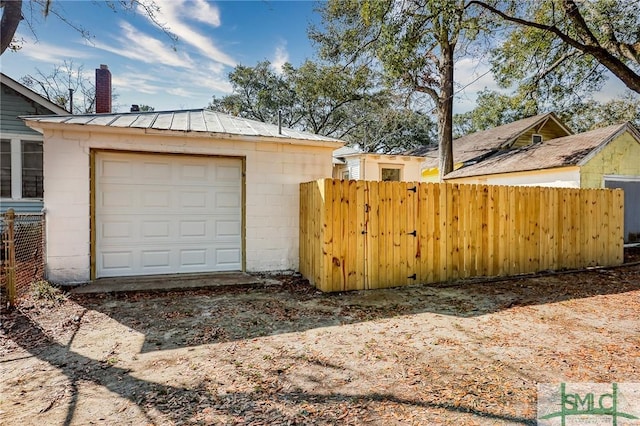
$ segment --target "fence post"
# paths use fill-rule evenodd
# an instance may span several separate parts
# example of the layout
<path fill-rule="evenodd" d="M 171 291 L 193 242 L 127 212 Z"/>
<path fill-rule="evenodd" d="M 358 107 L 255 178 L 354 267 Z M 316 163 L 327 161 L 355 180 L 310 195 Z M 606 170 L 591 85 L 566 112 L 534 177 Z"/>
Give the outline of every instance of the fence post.
<path fill-rule="evenodd" d="M 7 241 L 8 255 L 6 271 L 7 283 L 6 282 L 7 290 L 7 295 L 10 308 L 11 307 L 15 306 L 16 300 L 16 287 L 15 264 L 15 235 L 14 231 L 15 215 L 15 211 L 10 207 L 5 214 L 5 219 L 7 227 Z"/>

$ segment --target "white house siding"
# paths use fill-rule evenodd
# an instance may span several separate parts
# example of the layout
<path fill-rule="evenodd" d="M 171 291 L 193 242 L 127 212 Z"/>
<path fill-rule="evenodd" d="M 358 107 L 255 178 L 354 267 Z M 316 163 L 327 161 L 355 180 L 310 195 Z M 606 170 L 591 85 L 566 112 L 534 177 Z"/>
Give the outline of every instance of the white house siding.
<path fill-rule="evenodd" d="M 359 180 L 360 178 L 360 165 L 361 161 L 360 158 L 347 158 L 346 161 L 346 166 L 349 172 L 349 179 L 354 180 Z"/>
<path fill-rule="evenodd" d="M 44 158 L 44 202 L 47 215 L 47 277 L 54 282 L 64 283 L 85 282 L 90 279 L 90 153 L 92 149 L 104 149 L 127 151 L 245 157 L 245 267 L 247 272 L 298 269 L 299 196 L 299 183 L 331 176 L 333 146 L 314 146 L 296 145 L 296 140 L 282 143 L 264 142 L 258 138 L 230 139 L 217 139 L 185 135 L 151 135 L 129 130 L 110 132 L 90 131 L 45 129 Z"/>
<path fill-rule="evenodd" d="M 564 168 L 519 172 L 515 172 L 507 174 L 502 174 L 468 177 L 453 179 L 447 179 L 446 182 L 451 183 L 461 183 L 499 185 L 532 186 L 555 187 L 576 188 L 580 188 L 580 174 L 579 167 L 568 167 Z"/>

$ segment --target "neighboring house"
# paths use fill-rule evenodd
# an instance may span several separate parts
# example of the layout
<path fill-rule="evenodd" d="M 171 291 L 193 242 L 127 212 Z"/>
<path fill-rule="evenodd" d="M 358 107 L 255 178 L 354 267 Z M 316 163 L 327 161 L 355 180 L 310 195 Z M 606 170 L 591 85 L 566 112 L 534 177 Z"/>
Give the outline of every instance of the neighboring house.
<path fill-rule="evenodd" d="M 8 208 L 12 208 L 17 212 L 25 213 L 42 211 L 43 205 L 43 174 L 42 135 L 30 128 L 18 117 L 24 115 L 34 115 L 69 114 L 66 110 L 58 106 L 2 73 L 0 75 L 0 212 L 4 213 Z"/>
<path fill-rule="evenodd" d="M 299 183 L 332 176 L 332 151 L 344 144 L 339 140 L 289 129 L 278 130 L 277 126 L 205 110 L 161 112 L 111 113 L 68 116 L 37 116 L 23 117 L 28 126 L 42 133 L 44 138 L 44 206 L 47 212 L 47 278 L 58 283 L 86 282 L 97 278 L 198 272 L 298 270 L 299 212 Z"/>
<path fill-rule="evenodd" d="M 424 161 L 424 157 L 405 155 L 401 154 L 397 155 L 370 153 L 364 152 L 351 147 L 344 147 L 333 151 L 333 178 L 347 180 L 394 181 L 402 181 L 409 182 L 421 180 L 421 174 L 422 164 Z"/>
<path fill-rule="evenodd" d="M 454 140 L 453 145 L 453 152 L 454 170 L 473 164 L 504 150 L 540 143 L 563 136 L 571 135 L 572 131 L 565 126 L 552 112 L 523 119 L 491 129 L 470 134 Z M 429 182 L 439 182 L 438 155 L 438 147 L 429 146 L 415 149 L 407 152 L 408 155 L 425 157 L 421 174 L 422 181 Z"/>
<path fill-rule="evenodd" d="M 490 157 L 473 164 L 469 164 L 445 176 L 446 182 L 461 183 L 478 183 L 500 185 L 552 186 L 582 188 L 622 188 L 625 192 L 625 241 L 629 242 L 640 241 L 640 132 L 630 123 L 624 123 L 569 136 L 558 138 L 541 143 L 497 152 Z"/>

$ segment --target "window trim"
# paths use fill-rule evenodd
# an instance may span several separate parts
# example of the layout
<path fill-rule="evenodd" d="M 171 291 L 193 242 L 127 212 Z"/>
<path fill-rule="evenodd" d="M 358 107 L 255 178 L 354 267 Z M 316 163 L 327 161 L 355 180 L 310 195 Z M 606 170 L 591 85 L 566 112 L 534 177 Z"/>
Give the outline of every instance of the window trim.
<path fill-rule="evenodd" d="M 29 134 L 7 133 L 3 132 L 0 136 L 1 139 L 8 140 L 10 141 L 11 153 L 11 197 L 2 197 L 1 200 L 26 201 L 42 201 L 44 197 L 23 198 L 22 189 L 22 141 L 28 141 L 39 142 L 43 143 L 43 139 L 42 135 L 36 134 Z"/>
<path fill-rule="evenodd" d="M 399 178 L 398 182 L 402 182 L 404 178 L 404 165 L 402 164 L 397 164 L 379 163 L 379 180 L 383 182 L 382 178 L 383 170 L 386 169 L 390 169 L 399 170 Z"/>

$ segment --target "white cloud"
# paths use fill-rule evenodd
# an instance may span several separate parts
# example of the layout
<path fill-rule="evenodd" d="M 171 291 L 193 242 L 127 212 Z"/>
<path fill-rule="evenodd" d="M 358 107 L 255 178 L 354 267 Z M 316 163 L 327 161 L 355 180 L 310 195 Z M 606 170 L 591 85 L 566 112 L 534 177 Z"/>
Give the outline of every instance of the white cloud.
<path fill-rule="evenodd" d="M 73 49 L 52 44 L 36 40 L 30 37 L 26 37 L 22 35 L 17 35 L 18 39 L 24 40 L 23 48 L 17 53 L 33 60 L 56 64 L 68 59 L 87 58 L 91 56 L 89 53 L 78 49 Z"/>
<path fill-rule="evenodd" d="M 503 90 L 496 83 L 490 70 L 490 66 L 483 62 L 479 62 L 473 58 L 462 58 L 456 62 L 454 72 L 454 79 L 456 83 L 455 92 L 454 113 L 462 113 L 475 108 L 477 95 L 482 90 L 487 89 L 499 91 Z"/>
<path fill-rule="evenodd" d="M 142 93 L 154 95 L 158 93 L 162 93 L 166 89 L 158 81 L 153 78 L 151 73 L 143 73 L 145 74 L 130 72 L 128 73 L 124 73 L 112 74 L 112 86 L 120 92 L 125 90 L 128 91 L 134 91 Z"/>
<path fill-rule="evenodd" d="M 160 10 L 157 14 L 157 20 L 166 26 L 170 32 L 174 33 L 178 37 L 179 41 L 190 45 L 198 50 L 210 59 L 228 66 L 236 66 L 236 61 L 217 47 L 208 36 L 197 31 L 185 21 L 192 20 L 206 23 L 213 27 L 217 27 L 221 25 L 219 10 L 215 6 L 208 3 L 203 0 L 175 0 L 170 2 L 162 2 L 160 5 Z"/>
<path fill-rule="evenodd" d="M 486 88 L 493 90 L 498 90 L 499 88 L 493 77 L 489 65 L 481 62 L 477 62 L 474 58 L 464 58 L 456 62 L 454 72 L 454 77 L 458 86 L 455 90 L 461 90 L 468 93 L 474 93 L 482 90 Z"/>
<path fill-rule="evenodd" d="M 221 25 L 220 12 L 216 6 L 204 0 L 194 0 L 183 2 L 182 6 L 183 14 L 201 22 L 206 23 L 214 27 L 218 27 Z"/>
<path fill-rule="evenodd" d="M 189 56 L 183 52 L 179 53 L 169 47 L 163 42 L 139 31 L 130 24 L 122 21 L 120 25 L 123 31 L 120 37 L 115 37 L 121 46 L 114 46 L 99 42 L 94 42 L 93 45 L 98 48 L 130 59 L 137 60 L 147 63 L 160 63 L 165 65 L 189 68 L 194 64 Z"/>
<path fill-rule="evenodd" d="M 273 57 L 271 61 L 271 66 L 277 74 L 282 72 L 282 68 L 289 60 L 289 55 L 286 49 L 286 42 L 283 42 L 277 46 Z"/>

